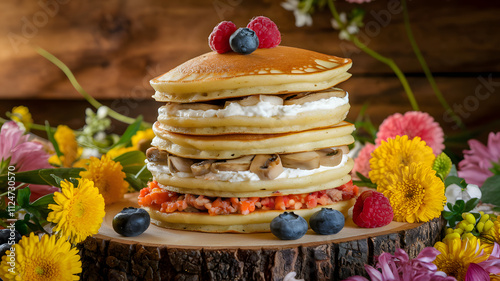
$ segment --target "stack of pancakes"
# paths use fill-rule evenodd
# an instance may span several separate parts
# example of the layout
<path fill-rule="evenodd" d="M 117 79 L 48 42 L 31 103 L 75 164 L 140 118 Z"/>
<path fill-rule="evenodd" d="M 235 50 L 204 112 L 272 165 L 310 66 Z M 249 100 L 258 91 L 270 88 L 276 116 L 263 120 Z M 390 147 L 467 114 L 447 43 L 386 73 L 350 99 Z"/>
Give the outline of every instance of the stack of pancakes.
<path fill-rule="evenodd" d="M 231 52 L 223 54 L 211 52 L 187 61 L 163 75 L 150 81 L 155 91 L 154 100 L 167 104 L 160 106 L 158 119 L 153 128 L 156 136 L 147 152 L 148 166 L 156 184 L 140 194 L 139 203 L 150 213 L 153 223 L 163 227 L 212 232 L 246 232 L 269 231 L 269 221 L 285 210 L 292 211 L 307 218 L 322 207 L 334 208 L 346 213 L 353 204 L 355 194 L 346 195 L 341 187 L 349 184 L 353 160 L 347 156 L 347 145 L 352 143 L 354 126 L 344 121 L 350 107 L 347 92 L 334 86 L 352 76 L 347 71 L 351 66 L 351 60 L 291 47 L 280 46 L 270 49 L 258 49 L 249 56 Z M 156 192 L 164 196 L 150 196 Z"/>

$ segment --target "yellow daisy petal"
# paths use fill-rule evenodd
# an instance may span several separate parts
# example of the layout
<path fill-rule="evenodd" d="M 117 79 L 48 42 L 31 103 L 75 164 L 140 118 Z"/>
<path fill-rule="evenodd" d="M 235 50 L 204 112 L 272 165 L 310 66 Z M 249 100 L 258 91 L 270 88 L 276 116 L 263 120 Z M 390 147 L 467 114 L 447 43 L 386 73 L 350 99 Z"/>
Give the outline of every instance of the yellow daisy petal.
<path fill-rule="evenodd" d="M 11 251 L 7 251 L 7 255 L 3 256 L 0 266 L 0 274 L 4 280 L 25 280 L 36 281 L 55 280 L 62 281 L 79 280 L 78 274 L 82 272 L 82 266 L 77 248 L 72 248 L 69 242 L 62 239 L 57 239 L 55 236 L 43 235 L 41 239 L 32 232 L 29 237 L 23 237 L 18 244 L 13 246 L 16 254 L 15 263 L 15 267 L 11 267 L 9 255 Z"/>
<path fill-rule="evenodd" d="M 93 181 L 95 186 L 97 187 L 104 198 L 106 204 L 110 204 L 121 199 L 127 191 L 129 183 L 124 180 L 126 176 L 122 169 L 120 162 L 114 162 L 108 155 L 104 155 L 99 159 L 95 157 L 91 157 L 86 171 L 82 171 L 79 175 L 83 178 Z"/>
<path fill-rule="evenodd" d="M 418 136 L 409 141 L 408 136 L 404 135 L 405 136 L 396 136 L 396 138 L 391 138 L 386 141 L 382 141 L 381 145 L 374 150 L 370 162 L 371 171 L 369 173 L 369 177 L 373 182 L 377 184 L 386 177 L 387 174 L 397 172 L 400 168 L 401 165 L 408 166 L 412 163 L 421 163 L 430 167 L 432 167 L 435 157 L 431 148 L 423 141 Z"/>
<path fill-rule="evenodd" d="M 408 166 L 400 165 L 398 169 L 393 173 L 388 173 L 379 183 L 376 190 L 383 193 L 389 200 L 393 209 L 394 215 L 394 220 L 404 222 L 414 223 L 415 222 L 426 222 L 440 216 L 446 202 L 446 198 L 444 194 L 444 184 L 436 175 L 429 165 L 412 163 Z"/>
<path fill-rule="evenodd" d="M 463 281 L 470 263 L 479 263 L 488 259 L 489 255 L 484 252 L 485 245 L 481 244 L 480 240 L 473 236 L 463 240 L 459 238 L 447 239 L 442 242 L 438 242 L 433 246 L 441 252 L 434 261 L 438 268 L 438 270 L 445 272 L 449 276 L 454 276 L 459 281 Z"/>
<path fill-rule="evenodd" d="M 61 182 L 61 187 L 62 193 L 56 192 L 54 197 L 57 204 L 50 204 L 49 209 L 53 210 L 48 214 L 47 221 L 55 223 L 54 231 L 64 238 L 69 237 L 70 242 L 74 244 L 83 241 L 86 237 L 97 233 L 103 220 L 105 214 L 104 207 L 104 199 L 99 193 L 98 188 L 94 186 L 93 182 L 86 179 L 79 179 L 79 183 L 77 189 L 70 181 L 65 181 Z"/>

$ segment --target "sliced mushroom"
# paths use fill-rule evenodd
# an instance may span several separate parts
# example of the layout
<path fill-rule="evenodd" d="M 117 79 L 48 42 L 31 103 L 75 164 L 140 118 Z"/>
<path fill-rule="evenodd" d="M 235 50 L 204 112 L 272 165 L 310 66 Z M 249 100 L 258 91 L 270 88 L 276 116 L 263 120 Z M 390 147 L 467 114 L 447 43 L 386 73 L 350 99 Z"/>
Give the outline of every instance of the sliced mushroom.
<path fill-rule="evenodd" d="M 168 103 L 165 105 L 167 112 L 167 114 L 172 115 L 174 115 L 176 111 L 183 110 L 189 110 L 187 109 L 196 110 L 216 110 L 221 109 L 221 106 L 219 106 L 214 104 L 202 103 Z"/>
<path fill-rule="evenodd" d="M 289 168 L 309 170 L 319 168 L 320 164 L 320 157 L 318 153 L 312 151 L 310 152 L 303 152 L 287 154 L 280 155 L 283 167 Z"/>
<path fill-rule="evenodd" d="M 256 95 L 252 96 L 249 96 L 239 100 L 231 101 L 226 102 L 225 106 L 227 106 L 232 103 L 237 103 L 242 106 L 250 106 L 258 104 L 260 102 L 268 102 L 274 105 L 283 105 L 283 100 L 282 98 L 278 96 L 268 95 Z"/>
<path fill-rule="evenodd" d="M 349 152 L 349 147 L 346 145 L 342 146 L 338 148 L 341 149 L 343 153 L 344 154 L 348 154 Z"/>
<path fill-rule="evenodd" d="M 168 160 L 168 165 L 170 172 L 174 173 L 175 172 L 183 172 L 190 173 L 191 171 L 191 165 L 195 162 L 191 159 L 189 159 L 171 155 L 169 155 Z"/>
<path fill-rule="evenodd" d="M 337 149 L 329 148 L 328 148 L 316 151 L 319 156 L 321 166 L 327 166 L 331 167 L 336 166 L 341 163 L 342 159 L 343 152 L 342 149 L 336 148 Z"/>
<path fill-rule="evenodd" d="M 250 171 L 258 175 L 261 180 L 271 180 L 277 177 L 283 172 L 283 168 L 279 154 L 269 155 L 271 154 L 259 154 L 254 157 L 250 166 Z"/>
<path fill-rule="evenodd" d="M 203 161 L 195 163 L 190 166 L 192 172 L 194 176 L 199 176 L 204 175 L 210 172 L 211 170 L 211 166 L 214 161 L 215 160 L 203 160 Z"/>
<path fill-rule="evenodd" d="M 245 171 L 249 170 L 252 160 L 254 156 L 252 155 L 247 155 L 249 156 L 245 156 L 234 159 L 230 159 L 222 161 L 215 162 L 213 163 L 211 168 L 213 172 L 224 171 Z"/>
<path fill-rule="evenodd" d="M 166 164 L 168 160 L 168 152 L 163 150 L 161 150 L 155 147 L 150 147 L 150 148 L 146 150 L 146 156 L 149 162 L 162 163 Z"/>
<path fill-rule="evenodd" d="M 285 97 L 284 101 L 284 105 L 291 105 L 295 104 L 297 105 L 301 105 L 305 103 L 319 100 L 323 99 L 327 99 L 333 97 L 338 97 L 340 98 L 345 96 L 345 92 L 343 90 L 337 89 L 329 89 L 328 91 L 316 92 L 310 93 L 310 92 L 294 94 L 289 96 Z"/>

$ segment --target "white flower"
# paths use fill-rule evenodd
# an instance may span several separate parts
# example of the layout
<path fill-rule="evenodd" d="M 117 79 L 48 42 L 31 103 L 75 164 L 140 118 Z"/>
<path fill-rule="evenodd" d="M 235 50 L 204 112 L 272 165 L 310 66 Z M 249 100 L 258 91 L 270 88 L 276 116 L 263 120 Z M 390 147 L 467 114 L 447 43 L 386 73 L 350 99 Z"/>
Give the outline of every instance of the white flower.
<path fill-rule="evenodd" d="M 477 198 L 481 199 L 482 193 L 480 189 L 477 185 L 473 184 L 468 184 L 466 188 L 464 189 L 458 185 L 456 184 L 450 184 L 446 189 L 445 195 L 447 199 L 447 202 L 453 204 L 458 200 L 464 200 L 464 203 L 468 201 L 472 198 Z M 444 210 L 449 211 L 449 210 L 446 205 Z"/>
<path fill-rule="evenodd" d="M 348 21 L 346 13 L 343 12 L 339 14 L 339 19 L 342 24 L 342 25 L 334 18 L 331 19 L 331 24 L 333 28 L 340 31 L 339 35 L 339 39 L 344 40 L 349 40 L 350 35 L 354 35 L 358 33 L 359 32 L 359 28 L 357 24 L 356 23 L 352 21 L 350 22 Z M 345 26 L 345 29 L 342 29 L 342 26 Z"/>
<path fill-rule="evenodd" d="M 286 2 L 282 2 L 281 5 L 284 9 L 289 11 L 293 11 L 295 18 L 295 24 L 297 27 L 310 26 L 313 24 L 311 15 L 299 9 L 298 4 L 299 6 L 299 0 L 287 0 Z"/>

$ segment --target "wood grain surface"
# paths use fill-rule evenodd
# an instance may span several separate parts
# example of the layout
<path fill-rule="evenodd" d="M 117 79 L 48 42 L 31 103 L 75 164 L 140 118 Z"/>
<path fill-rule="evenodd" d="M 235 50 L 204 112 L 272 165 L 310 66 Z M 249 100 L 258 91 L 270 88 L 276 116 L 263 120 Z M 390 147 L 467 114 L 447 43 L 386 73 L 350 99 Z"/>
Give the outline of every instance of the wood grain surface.
<path fill-rule="evenodd" d="M 106 208 L 106 216 L 98 234 L 79 244 L 80 253 L 83 265 L 82 280 L 265 280 L 281 280 L 289 271 L 297 271 L 297 278 L 308 280 L 342 280 L 353 275 L 367 275 L 363 268 L 364 263 L 374 265 L 375 257 L 384 252 L 393 252 L 398 248 L 404 249 L 412 259 L 424 248 L 440 240 L 444 224 L 442 219 L 436 219 L 426 223 L 417 223 L 413 224 L 394 222 L 384 227 L 367 229 L 360 228 L 353 223 L 350 215 L 346 220 L 345 227 L 336 235 L 317 235 L 311 229 L 299 240 L 279 240 L 270 233 L 236 234 L 221 233 L 221 234 L 195 232 L 165 229 L 152 225 L 141 235 L 134 237 L 123 237 L 112 230 L 112 218 L 124 208 L 137 205 L 137 194 L 127 194 L 124 199 Z"/>
<path fill-rule="evenodd" d="M 282 44 L 353 58 L 352 78 L 340 86 L 351 93 L 352 108 L 349 118 L 354 119 L 364 103 L 370 103 L 368 112 L 375 124 L 379 124 L 389 113 L 408 111 L 410 107 L 400 83 L 388 67 L 362 52 L 350 43 L 338 39 L 338 33 L 331 28 L 329 11 L 315 11 L 312 27 L 296 28 L 293 14 L 281 8 L 281 1 L 216 0 L 210 1 L 179 0 L 109 1 L 41 0 L 37 2 L 14 0 L 0 2 L 0 31 L 4 36 L 0 36 L 0 110 L 2 114 L 18 104 L 28 104 L 38 124 L 48 119 L 51 124 L 66 123 L 75 129 L 84 125 L 83 111 L 88 105 L 74 89 L 60 70 L 36 53 L 35 47 L 41 47 L 54 54 L 68 65 L 86 91 L 119 112 L 132 115 L 144 114 L 148 121 L 154 121 L 158 105 L 151 101 L 153 91 L 148 82 L 152 78 L 165 72 L 188 59 L 208 51 L 207 36 L 220 20 L 230 20 L 243 27 L 254 15 L 270 16 L 278 25 L 282 34 Z M 409 1 L 410 18 L 415 36 L 440 88 L 452 107 L 469 127 L 476 127 L 497 119 L 496 109 L 500 104 L 500 51 L 500 38 L 497 34 L 500 6 L 499 2 L 486 0 L 473 1 L 427 2 Z M 371 48 L 393 59 L 407 75 L 422 110 L 427 111 L 450 133 L 458 130 L 436 99 L 406 38 L 401 10 L 398 1 L 375 1 L 361 5 L 337 1 L 338 11 L 347 11 L 358 6 L 366 10 L 365 25 L 362 29 L 362 40 Z"/>

